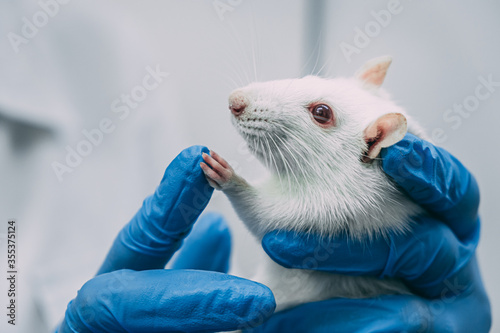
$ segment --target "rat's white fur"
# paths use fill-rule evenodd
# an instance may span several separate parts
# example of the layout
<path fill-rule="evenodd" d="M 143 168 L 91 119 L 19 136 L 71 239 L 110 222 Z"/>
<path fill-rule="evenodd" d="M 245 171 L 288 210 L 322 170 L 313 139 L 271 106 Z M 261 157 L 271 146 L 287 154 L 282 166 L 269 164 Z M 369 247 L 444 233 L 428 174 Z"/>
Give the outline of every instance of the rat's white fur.
<path fill-rule="evenodd" d="M 367 239 L 384 236 L 389 232 L 405 232 L 409 230 L 411 217 L 420 213 L 422 209 L 411 201 L 383 172 L 378 160 L 365 164 L 360 159 L 367 150 L 367 144 L 364 139 L 364 130 L 379 117 L 389 113 L 401 113 L 407 118 L 409 132 L 421 136 L 425 136 L 419 126 L 408 117 L 403 109 L 394 103 L 382 89 L 355 78 L 326 79 L 309 75 L 304 78 L 255 83 L 236 90 L 231 95 L 230 101 L 238 100 L 246 105 L 245 111 L 237 117 L 232 117 L 234 125 L 247 142 L 250 149 L 272 172 L 272 177 L 264 184 L 254 187 L 241 180 L 235 188 L 225 191 L 239 216 L 252 233 L 260 240 L 264 234 L 272 230 L 290 230 L 319 233 L 324 236 L 346 234 L 355 239 Z M 304 270 L 288 269 L 276 264 L 266 256 L 254 279 L 269 286 L 275 295 L 279 310 L 303 303 L 337 297 L 368 297 L 380 294 L 408 292 L 402 283 L 395 280 L 383 280 L 366 277 L 351 277 Z M 308 108 L 312 103 L 323 103 L 332 107 L 336 125 L 325 129 L 314 122 Z"/>

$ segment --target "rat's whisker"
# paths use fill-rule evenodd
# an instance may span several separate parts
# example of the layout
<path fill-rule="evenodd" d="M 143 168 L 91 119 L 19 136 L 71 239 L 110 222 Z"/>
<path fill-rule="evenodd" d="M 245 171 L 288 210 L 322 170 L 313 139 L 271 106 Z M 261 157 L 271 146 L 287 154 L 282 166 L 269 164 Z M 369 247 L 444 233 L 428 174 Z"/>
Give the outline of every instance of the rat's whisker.
<path fill-rule="evenodd" d="M 295 179 L 298 185 L 299 183 L 299 182 L 292 169 L 288 164 L 288 163 L 281 150 L 274 140 L 270 134 L 269 137 L 272 142 L 273 142 L 275 147 L 282 159 L 284 164 L 285 170 L 285 171 L 287 174 L 289 189 L 290 192 L 292 189 L 290 181 L 290 173 L 292 174 Z M 290 172 L 286 171 L 290 168 Z"/>
<path fill-rule="evenodd" d="M 301 174 L 301 178 L 304 178 L 304 168 L 301 168 L 301 163 L 300 163 L 295 155 L 288 146 L 279 135 L 275 137 L 280 141 L 282 145 L 281 146 L 288 151 L 289 155 L 295 162 L 295 167 L 296 165 L 295 172 L 298 168 L 298 172 Z M 292 149 L 296 152 L 298 151 L 292 146 Z"/>

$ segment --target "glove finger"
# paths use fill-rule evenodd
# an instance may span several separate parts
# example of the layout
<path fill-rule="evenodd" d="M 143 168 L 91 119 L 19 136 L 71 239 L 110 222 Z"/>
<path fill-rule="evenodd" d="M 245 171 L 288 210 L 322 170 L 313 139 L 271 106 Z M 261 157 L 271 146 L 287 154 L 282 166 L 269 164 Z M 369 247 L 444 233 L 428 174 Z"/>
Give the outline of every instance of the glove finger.
<path fill-rule="evenodd" d="M 267 332 L 301 332 L 320 333 L 343 332 L 347 333 L 358 332 L 382 332 L 386 333 L 395 332 L 432 332 L 433 319 L 425 301 L 415 296 L 401 295 L 391 295 L 368 299 L 350 299 L 340 298 L 319 302 L 305 304 L 292 309 L 276 313 L 264 325 L 244 331 L 256 333 Z"/>
<path fill-rule="evenodd" d="M 214 271 L 225 273 L 228 272 L 231 247 L 231 236 L 229 228 L 226 221 L 222 215 L 213 212 L 203 214 L 195 224 L 189 235 L 185 240 L 181 249 L 172 260 L 173 262 L 170 268 L 175 269 L 192 269 Z"/>
<path fill-rule="evenodd" d="M 266 320 L 274 311 L 275 305 L 273 294 L 267 287 L 255 282 L 221 273 L 189 270 L 157 270 L 141 271 L 121 270 L 99 276 L 87 282 L 78 293 L 77 297 L 69 303 L 64 321 L 59 329 L 59 333 L 74 332 L 84 333 L 91 332 L 207 332 L 235 330 L 249 323 Z"/>
<path fill-rule="evenodd" d="M 209 202 L 213 191 L 200 168 L 199 164 L 202 159 L 201 153 L 210 151 L 205 147 L 193 146 L 182 151 L 169 165 L 160 184 L 153 195 L 145 199 L 142 207 L 133 218 L 121 231 L 115 240 L 98 274 L 104 273 L 119 269 L 127 268 L 136 270 L 162 268 L 180 246 L 184 237 L 189 233 L 193 224 Z"/>
<path fill-rule="evenodd" d="M 350 275 L 367 275 L 376 276 L 381 278 L 390 277 L 402 278 L 414 290 L 420 292 L 425 296 L 434 297 L 446 287 L 443 283 L 458 276 L 461 282 L 467 281 L 467 275 L 457 275 L 468 262 L 475 250 L 479 236 L 479 224 L 471 238 L 463 241 L 458 240 L 452 231 L 445 225 L 429 217 L 420 217 L 414 226 L 411 234 L 403 235 L 391 235 L 387 238 L 377 238 L 370 241 L 362 242 L 349 239 L 345 237 L 338 237 L 327 239 L 311 235 L 303 235 L 290 232 L 273 232 L 264 236 L 262 245 L 267 254 L 275 261 L 285 267 L 317 270 Z"/>
<path fill-rule="evenodd" d="M 474 232 L 478 215 L 479 197 L 479 190 L 475 179 L 465 167 L 453 156 L 445 150 L 435 146 L 411 134 L 407 134 L 403 140 L 381 152 L 382 166 L 385 172 L 392 178 L 418 203 L 439 217 L 443 222 L 447 223 L 459 238 L 468 237 Z"/>

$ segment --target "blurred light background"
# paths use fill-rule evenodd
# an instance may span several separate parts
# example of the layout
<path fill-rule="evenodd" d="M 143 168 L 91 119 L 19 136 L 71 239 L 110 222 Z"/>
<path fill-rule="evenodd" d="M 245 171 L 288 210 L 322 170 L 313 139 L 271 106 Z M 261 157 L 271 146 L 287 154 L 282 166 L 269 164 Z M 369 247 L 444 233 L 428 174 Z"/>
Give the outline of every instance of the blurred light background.
<path fill-rule="evenodd" d="M 494 331 L 500 331 L 500 267 L 498 262 L 500 226 L 496 222 L 499 180 L 496 135 L 500 121 L 500 87 L 494 87 L 489 95 L 461 115 L 452 111 L 455 104 L 471 102 L 481 78 L 500 82 L 499 1 L 485 0 L 475 2 L 388 0 L 343 1 L 237 0 L 192 1 L 70 0 L 50 1 L 2 0 L 0 8 L 0 229 L 10 217 L 18 220 L 19 272 L 18 324 L 15 331 L 2 320 L 0 326 L 2 332 L 49 332 L 63 316 L 66 305 L 80 287 L 95 273 L 119 229 L 131 218 L 146 196 L 153 192 L 170 160 L 185 147 L 199 143 L 216 150 L 252 181 L 266 172 L 246 151 L 243 141 L 231 126 L 226 97 L 232 89 L 253 81 L 296 77 L 313 73 L 325 76 L 349 76 L 368 59 L 390 53 L 394 60 L 384 85 L 397 101 L 425 126 L 437 142 L 458 157 L 477 176 L 482 192 L 482 239 L 478 252 L 484 280 L 492 302 L 494 314 Z M 217 192 L 208 209 L 223 212 L 231 223 L 235 248 L 231 263 L 237 271 L 251 272 L 255 260 L 248 248 L 256 246 L 249 233 L 243 229 L 225 197 Z M 98 128 L 107 118 L 114 130 L 88 149 L 88 154 L 58 178 L 53 162 L 64 164 L 69 150 L 76 149 L 86 138 L 84 132 Z M 125 111 L 121 99 L 123 94 L 138 93 L 148 70 L 169 73 L 158 78 L 158 85 Z M 3 238 L 1 253 L 5 253 L 5 232 L 2 228 Z M 1 278 L 0 293 L 4 293 L 6 282 Z M 0 268 L 4 271 L 5 259 L 0 259 Z M 389 18 L 379 13 L 393 11 Z"/>

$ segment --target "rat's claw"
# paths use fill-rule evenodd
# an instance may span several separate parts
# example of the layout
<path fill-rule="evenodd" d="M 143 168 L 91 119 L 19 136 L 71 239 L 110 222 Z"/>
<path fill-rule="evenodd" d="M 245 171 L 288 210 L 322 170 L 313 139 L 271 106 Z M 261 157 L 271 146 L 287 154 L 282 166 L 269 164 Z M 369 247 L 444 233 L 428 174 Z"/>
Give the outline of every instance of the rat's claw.
<path fill-rule="evenodd" d="M 225 168 L 230 169 L 231 169 L 230 165 L 218 154 L 214 151 L 210 150 L 210 156 L 214 158 L 217 162 Z"/>
<path fill-rule="evenodd" d="M 218 190 L 222 190 L 222 188 L 214 181 L 207 176 L 206 177 L 206 178 L 210 186 L 211 186 L 215 189 Z"/>
<path fill-rule="evenodd" d="M 215 159 L 210 155 L 205 153 L 202 153 L 202 156 L 205 162 L 213 169 L 218 173 L 220 174 L 225 168 Z"/>
<path fill-rule="evenodd" d="M 218 182 L 222 182 L 222 177 L 218 174 L 206 164 L 202 162 L 201 161 L 200 166 L 202 169 L 202 170 L 207 177 L 218 184 L 220 183 Z"/>
<path fill-rule="evenodd" d="M 234 171 L 225 160 L 215 153 L 213 157 L 203 152 L 202 156 L 205 162 L 206 163 L 201 162 L 200 165 L 208 180 L 210 185 L 216 189 L 222 189 L 226 188 L 233 179 L 234 175 Z"/>
<path fill-rule="evenodd" d="M 220 190 L 222 189 L 217 180 L 217 179 L 221 177 L 219 176 L 209 167 L 206 164 L 202 162 L 201 161 L 200 166 L 201 168 L 204 173 L 206 178 L 210 185 L 211 186 L 215 189 Z"/>
<path fill-rule="evenodd" d="M 227 162 L 215 152 L 210 151 L 210 155 L 205 153 L 201 154 L 204 162 L 199 163 L 210 185 L 217 190 L 231 191 L 238 187 L 247 187 L 249 186 L 244 179 L 238 176 Z"/>
<path fill-rule="evenodd" d="M 222 164 L 213 157 L 205 153 L 203 153 L 203 158 L 204 160 L 212 169 L 214 171 L 221 177 L 224 183 L 230 181 L 233 175 L 233 171 L 231 167 L 219 156 L 223 163 Z M 225 164 L 226 166 L 222 165 Z"/>

